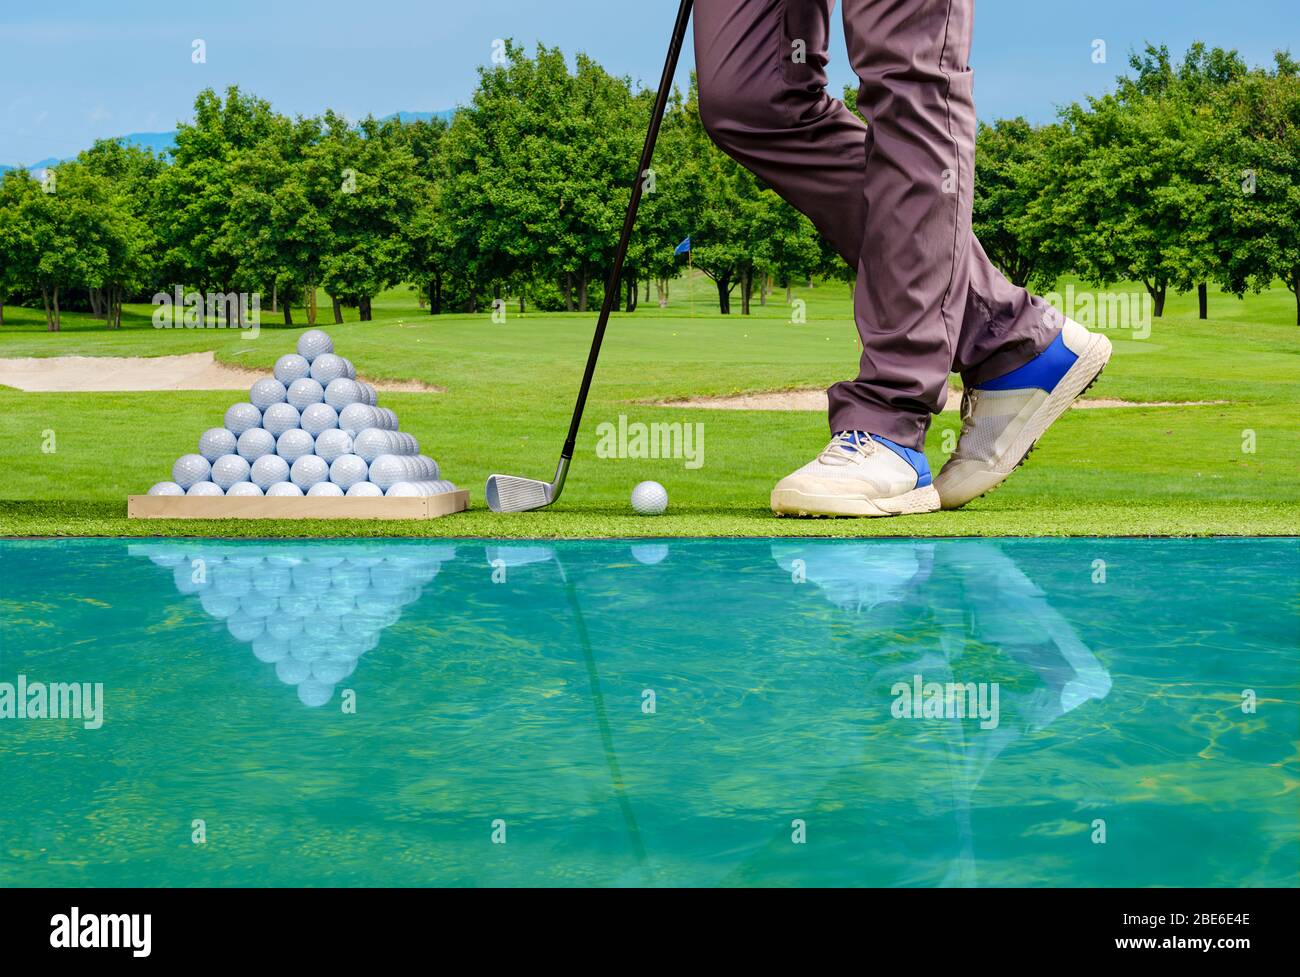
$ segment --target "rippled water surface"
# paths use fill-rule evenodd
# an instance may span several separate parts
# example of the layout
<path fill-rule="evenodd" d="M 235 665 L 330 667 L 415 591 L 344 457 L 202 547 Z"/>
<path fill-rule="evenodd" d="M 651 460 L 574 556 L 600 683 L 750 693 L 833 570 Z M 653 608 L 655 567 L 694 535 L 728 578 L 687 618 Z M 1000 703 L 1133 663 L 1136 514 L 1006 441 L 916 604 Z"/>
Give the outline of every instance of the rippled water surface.
<path fill-rule="evenodd" d="M 102 683 L 102 725 L 88 730 L 84 718 L 0 718 L 0 885 L 729 884 L 816 885 L 1289 885 L 1300 873 L 1298 540 L 761 541 L 511 542 L 0 541 L 0 715 L 16 712 L 20 683 Z M 977 716 L 905 715 L 916 684 L 966 685 L 986 711 Z"/>

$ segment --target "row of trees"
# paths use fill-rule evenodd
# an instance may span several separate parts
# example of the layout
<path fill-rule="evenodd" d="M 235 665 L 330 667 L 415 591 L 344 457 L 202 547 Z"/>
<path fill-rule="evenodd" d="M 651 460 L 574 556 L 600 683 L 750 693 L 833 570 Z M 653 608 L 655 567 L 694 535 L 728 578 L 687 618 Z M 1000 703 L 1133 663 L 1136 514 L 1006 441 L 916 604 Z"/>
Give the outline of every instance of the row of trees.
<path fill-rule="evenodd" d="M 0 323 L 5 298 L 43 304 L 51 330 L 71 303 L 119 325 L 122 302 L 180 286 L 204 292 L 258 292 L 291 323 L 296 305 L 314 325 L 318 289 L 330 298 L 336 323 L 348 306 L 368 320 L 373 295 L 404 282 L 417 286 L 429 311 L 476 310 L 509 294 L 523 308 L 583 310 L 600 299 L 653 97 L 580 55 L 571 69 L 558 49 L 539 47 L 533 57 L 507 43 L 505 63 L 482 69 L 474 97 L 449 123 L 286 117 L 239 89 L 199 93 L 192 122 L 181 124 L 169 159 L 107 140 L 38 178 L 11 170 L 0 184 Z M 1282 54 L 1271 69 L 1250 69 L 1235 53 L 1196 46 L 1176 65 L 1164 49 L 1148 48 L 1111 95 L 1070 107 L 1048 127 L 1013 119 L 979 129 L 974 227 L 994 261 L 1017 283 L 1044 287 L 1071 270 L 1099 286 L 1136 278 L 1145 282 L 1159 316 L 1168 290 L 1202 289 L 1211 281 L 1236 294 L 1284 279 L 1300 300 L 1300 65 Z M 745 314 L 754 296 L 816 276 L 852 276 L 805 219 L 712 144 L 701 126 L 694 88 L 670 103 L 646 192 L 618 298 L 630 312 L 653 283 L 662 302 L 680 266 L 673 247 L 691 235 L 693 264 L 716 282 L 721 312 L 737 297 Z"/>

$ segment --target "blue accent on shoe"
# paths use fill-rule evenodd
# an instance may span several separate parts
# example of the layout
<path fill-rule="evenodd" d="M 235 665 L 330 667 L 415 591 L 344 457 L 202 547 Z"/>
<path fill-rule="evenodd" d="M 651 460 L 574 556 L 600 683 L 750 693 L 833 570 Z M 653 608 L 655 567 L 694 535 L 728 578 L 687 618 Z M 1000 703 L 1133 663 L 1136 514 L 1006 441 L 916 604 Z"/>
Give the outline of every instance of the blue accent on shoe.
<path fill-rule="evenodd" d="M 853 443 L 859 444 L 869 438 L 887 447 L 905 461 L 916 471 L 918 479 L 916 488 L 926 487 L 932 484 L 932 476 L 927 457 L 923 452 L 903 446 L 880 436 L 861 431 L 836 432 L 836 436 L 849 436 Z"/>
<path fill-rule="evenodd" d="M 1051 344 L 1040 354 L 1024 365 L 1000 377 L 975 385 L 979 390 L 1009 390 L 1037 388 L 1050 393 L 1077 360 L 1078 356 L 1065 345 L 1062 332 L 1058 334 Z"/>

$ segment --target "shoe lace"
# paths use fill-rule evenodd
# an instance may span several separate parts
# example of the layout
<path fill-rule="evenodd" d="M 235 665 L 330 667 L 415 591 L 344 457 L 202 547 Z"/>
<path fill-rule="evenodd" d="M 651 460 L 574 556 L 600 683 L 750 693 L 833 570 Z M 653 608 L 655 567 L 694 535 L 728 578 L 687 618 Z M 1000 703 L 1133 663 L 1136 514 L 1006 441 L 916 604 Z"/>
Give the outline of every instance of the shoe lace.
<path fill-rule="evenodd" d="M 977 403 L 979 391 L 973 388 L 966 387 L 963 391 L 960 414 L 963 434 L 972 425 L 974 412 Z"/>
<path fill-rule="evenodd" d="M 819 456 L 818 461 L 826 465 L 845 465 L 869 458 L 877 451 L 877 442 L 869 437 L 862 439 L 857 438 L 854 432 L 840 432 L 835 434 L 827 446 Z"/>

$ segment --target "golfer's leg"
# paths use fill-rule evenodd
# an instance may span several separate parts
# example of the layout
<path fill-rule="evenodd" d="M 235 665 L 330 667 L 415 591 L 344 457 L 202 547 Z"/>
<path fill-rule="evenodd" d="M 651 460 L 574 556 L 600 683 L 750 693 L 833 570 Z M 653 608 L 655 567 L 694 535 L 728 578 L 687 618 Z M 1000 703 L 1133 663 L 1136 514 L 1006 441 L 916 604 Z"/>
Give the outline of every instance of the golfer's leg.
<path fill-rule="evenodd" d="M 725 152 L 769 184 L 783 199 L 808 216 L 819 231 L 852 265 L 857 263 L 860 251 L 864 208 L 862 184 L 866 130 L 860 119 L 825 91 L 828 32 L 834 0 L 695 0 L 694 29 L 701 119 L 709 135 Z"/>
<path fill-rule="evenodd" d="M 1047 301 L 1010 282 L 989 260 L 978 240 L 972 237 L 968 255 L 968 289 L 964 318 L 951 369 L 962 374 L 964 383 L 974 385 L 1005 374 L 1027 363 L 1048 347 L 1060 330 L 1063 321 Z"/>
<path fill-rule="evenodd" d="M 971 217 L 975 123 L 969 55 L 974 0 L 845 0 L 844 19 L 850 60 L 860 80 L 859 109 L 869 121 L 864 186 L 866 209 L 854 307 L 863 346 L 859 378 L 831 387 L 831 428 L 865 430 L 917 449 L 922 445 L 931 414 L 942 408 L 967 308 L 973 243 Z"/>

